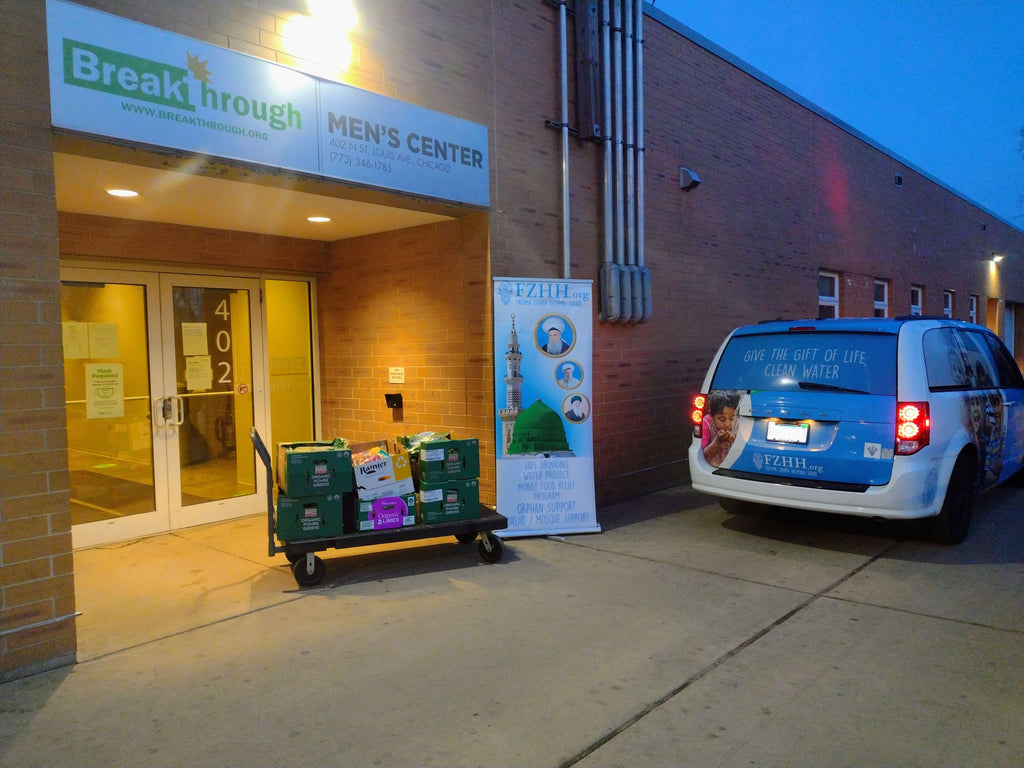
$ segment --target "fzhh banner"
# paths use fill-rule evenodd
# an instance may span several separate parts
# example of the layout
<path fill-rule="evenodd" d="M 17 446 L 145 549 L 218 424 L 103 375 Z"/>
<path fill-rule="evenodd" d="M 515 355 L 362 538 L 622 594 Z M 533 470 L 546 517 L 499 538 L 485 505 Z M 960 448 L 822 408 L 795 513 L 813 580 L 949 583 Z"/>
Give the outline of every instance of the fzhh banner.
<path fill-rule="evenodd" d="M 592 282 L 587 280 L 543 280 L 516 278 L 494 278 L 494 332 L 497 482 L 497 511 L 508 519 L 508 529 L 498 532 L 504 536 L 598 532 L 594 492 L 592 368 Z"/>

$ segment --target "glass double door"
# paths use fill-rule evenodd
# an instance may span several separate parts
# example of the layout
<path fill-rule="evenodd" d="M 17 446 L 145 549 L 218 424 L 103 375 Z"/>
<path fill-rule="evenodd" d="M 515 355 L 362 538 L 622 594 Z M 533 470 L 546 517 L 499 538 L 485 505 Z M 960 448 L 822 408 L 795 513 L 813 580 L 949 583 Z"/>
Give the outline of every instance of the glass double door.
<path fill-rule="evenodd" d="M 142 536 L 257 512 L 265 495 L 265 475 L 248 436 L 253 425 L 264 434 L 268 409 L 264 397 L 259 279 L 70 268 L 62 271 L 62 313 L 73 545 L 79 547 Z"/>

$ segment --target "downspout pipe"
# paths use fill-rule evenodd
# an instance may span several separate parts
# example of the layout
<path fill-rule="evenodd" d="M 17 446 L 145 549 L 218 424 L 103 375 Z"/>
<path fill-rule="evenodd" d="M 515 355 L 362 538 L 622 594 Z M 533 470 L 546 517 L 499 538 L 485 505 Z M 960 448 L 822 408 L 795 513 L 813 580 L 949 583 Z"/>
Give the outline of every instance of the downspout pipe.
<path fill-rule="evenodd" d="M 559 0 L 560 67 L 561 111 L 562 193 L 562 210 L 563 226 L 562 237 L 563 277 L 568 280 L 571 276 L 570 239 L 570 205 L 569 182 L 569 146 L 567 45 L 567 15 L 566 0 Z"/>

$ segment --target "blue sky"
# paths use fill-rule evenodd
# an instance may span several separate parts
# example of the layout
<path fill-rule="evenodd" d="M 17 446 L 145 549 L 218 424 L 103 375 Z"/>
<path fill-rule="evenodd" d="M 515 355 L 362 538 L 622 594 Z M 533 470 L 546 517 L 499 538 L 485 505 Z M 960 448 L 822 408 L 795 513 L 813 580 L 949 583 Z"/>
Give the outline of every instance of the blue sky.
<path fill-rule="evenodd" d="M 654 6 L 819 107 L 835 115 L 882 146 L 1018 228 L 1024 230 L 1024 156 L 1021 152 L 1021 131 L 1024 127 L 1024 0 L 655 0 Z"/>

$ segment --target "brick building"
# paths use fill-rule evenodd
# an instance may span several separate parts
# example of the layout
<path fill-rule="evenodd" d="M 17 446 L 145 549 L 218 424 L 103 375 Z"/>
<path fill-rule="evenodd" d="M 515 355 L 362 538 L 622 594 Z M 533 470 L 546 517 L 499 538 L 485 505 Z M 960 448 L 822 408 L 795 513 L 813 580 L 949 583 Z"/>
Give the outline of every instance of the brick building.
<path fill-rule="evenodd" d="M 632 62 L 642 82 L 640 138 L 588 138 L 586 92 L 600 94 L 602 82 L 586 51 L 600 51 L 603 28 L 627 31 L 627 20 L 577 29 L 596 4 L 574 3 L 567 15 L 567 118 L 561 117 L 560 34 L 565 5 L 521 2 L 409 2 L 359 3 L 348 64 L 329 62 L 310 48 L 296 48 L 295 22 L 309 12 L 303 0 L 85 1 L 71 8 L 103 9 L 95 24 L 137 22 L 161 35 L 170 33 L 487 128 L 487 203 L 448 193 L 433 195 L 335 179 L 225 153 L 189 151 L 54 124 L 48 28 L 69 4 L 19 0 L 0 9 L 2 176 L 0 180 L 0 680 L 73 661 L 75 652 L 74 548 L 261 511 L 258 494 L 219 504 L 189 506 L 184 497 L 204 498 L 191 468 L 235 452 L 253 424 L 278 440 L 344 435 L 355 441 L 442 427 L 480 436 L 482 500 L 495 501 L 495 364 L 492 342 L 491 277 L 592 279 L 600 293 L 607 258 L 605 150 L 616 143 L 641 185 L 622 199 L 636 202 L 624 237 L 639 236 L 634 255 L 650 272 L 649 313 L 638 322 L 609 321 L 604 307 L 595 315 L 592 374 L 595 484 L 598 505 L 687 481 L 685 405 L 721 339 L 734 326 L 767 318 L 922 313 L 972 319 L 998 331 L 1024 362 L 1024 233 L 729 56 L 652 7 L 645 7 Z M 208 351 L 212 369 L 245 363 L 252 382 L 211 407 L 160 393 L 165 383 L 204 372 L 175 369 L 175 351 L 191 315 L 173 314 L 198 295 L 215 316 L 244 315 L 248 347 Z M 74 377 L 124 357 L 124 415 L 95 428 L 99 394 Z M 113 453 L 146 479 L 123 482 L 126 514 L 110 520 L 101 515 Z M 141 212 L 103 194 L 98 185 L 118 178 L 149 190 Z M 341 230 L 318 230 L 282 217 L 304 207 L 331 206 Z M 197 424 L 195 443 L 162 444 L 158 429 L 174 418 Z M 404 369 L 404 408 L 397 413 L 384 404 L 392 366 Z M 239 396 L 263 398 L 248 417 L 238 411 Z M 119 344 L 105 335 L 120 322 Z M 144 381 L 132 380 L 132 355 Z M 129 74 L 119 87 L 138 87 Z"/>

